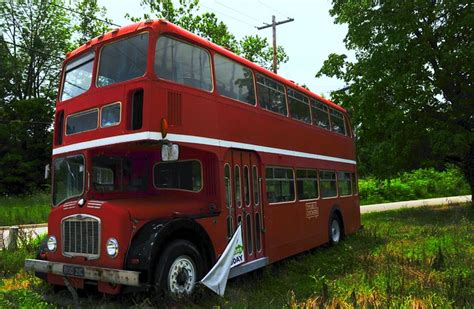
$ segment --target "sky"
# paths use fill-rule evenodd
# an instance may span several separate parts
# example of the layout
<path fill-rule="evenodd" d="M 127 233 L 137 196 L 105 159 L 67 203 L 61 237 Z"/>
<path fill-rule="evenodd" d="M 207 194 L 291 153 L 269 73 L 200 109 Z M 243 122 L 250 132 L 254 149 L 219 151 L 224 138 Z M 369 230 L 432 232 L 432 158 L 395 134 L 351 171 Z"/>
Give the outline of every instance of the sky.
<path fill-rule="evenodd" d="M 301 84 L 305 84 L 314 92 L 329 97 L 329 92 L 343 88 L 346 84 L 338 79 L 326 77 L 315 78 L 315 75 L 319 70 L 330 53 L 343 53 L 349 55 L 349 59 L 353 58 L 353 53 L 347 51 L 343 42 L 345 36 L 347 32 L 347 25 L 334 25 L 334 19 L 329 13 L 331 6 L 331 0 L 200 0 L 201 12 L 207 11 L 215 13 L 218 19 L 223 21 L 228 27 L 230 32 L 240 39 L 247 35 L 253 35 L 257 34 L 268 39 L 269 44 L 272 44 L 272 27 L 260 30 L 255 27 L 271 23 L 272 15 L 276 15 L 276 21 L 282 21 L 290 17 L 296 20 L 277 26 L 276 30 L 277 45 L 283 46 L 289 58 L 288 62 L 281 65 L 277 74 Z M 123 26 L 132 22 L 123 16 L 127 13 L 133 16 L 142 17 L 145 10 L 140 4 L 140 0 L 99 0 L 99 5 L 107 8 L 107 15 L 113 22 Z"/>

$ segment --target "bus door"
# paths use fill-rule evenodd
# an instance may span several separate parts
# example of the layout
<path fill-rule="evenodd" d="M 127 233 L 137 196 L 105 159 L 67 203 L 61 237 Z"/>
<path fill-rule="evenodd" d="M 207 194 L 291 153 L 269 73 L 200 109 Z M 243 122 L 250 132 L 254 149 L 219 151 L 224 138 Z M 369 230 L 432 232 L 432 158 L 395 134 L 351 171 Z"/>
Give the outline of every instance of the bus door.
<path fill-rule="evenodd" d="M 242 225 L 242 233 L 246 262 L 254 260 L 264 256 L 263 237 L 262 233 L 263 213 L 261 199 L 261 172 L 259 161 L 257 155 L 252 152 L 237 150 L 230 150 L 227 155 L 224 165 L 224 174 L 226 179 L 230 179 L 230 183 L 226 181 L 226 204 L 232 204 L 229 208 L 228 228 L 228 236 L 230 237 L 239 225 Z"/>

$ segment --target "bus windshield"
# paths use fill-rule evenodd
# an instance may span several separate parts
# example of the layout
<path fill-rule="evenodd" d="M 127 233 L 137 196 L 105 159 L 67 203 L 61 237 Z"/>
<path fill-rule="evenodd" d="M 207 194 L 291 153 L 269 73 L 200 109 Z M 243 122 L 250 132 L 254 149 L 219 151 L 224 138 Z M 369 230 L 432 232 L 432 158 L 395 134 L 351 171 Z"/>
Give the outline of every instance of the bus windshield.
<path fill-rule="evenodd" d="M 53 205 L 57 205 L 70 198 L 82 195 L 84 190 L 84 171 L 85 173 L 84 158 L 81 154 L 55 159 L 53 164 L 54 168 L 53 187 Z"/>
<path fill-rule="evenodd" d="M 65 69 L 63 86 L 62 88 L 61 101 L 69 99 L 79 95 L 87 91 L 90 87 L 92 79 L 92 74 L 94 58 L 94 53 L 95 52 L 91 51 L 78 58 L 71 61 L 66 65 Z"/>

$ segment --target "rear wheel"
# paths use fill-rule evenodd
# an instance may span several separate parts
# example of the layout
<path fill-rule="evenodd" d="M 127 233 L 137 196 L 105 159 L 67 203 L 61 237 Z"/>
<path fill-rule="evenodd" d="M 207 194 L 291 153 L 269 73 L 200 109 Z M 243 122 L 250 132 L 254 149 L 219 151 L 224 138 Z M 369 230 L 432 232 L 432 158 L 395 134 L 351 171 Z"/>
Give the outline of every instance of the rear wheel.
<path fill-rule="evenodd" d="M 333 213 L 329 222 L 329 242 L 331 245 L 339 243 L 342 237 L 343 232 L 342 229 L 342 224 L 338 216 L 334 213 Z"/>
<path fill-rule="evenodd" d="M 158 288 L 166 294 L 179 298 L 193 293 L 196 283 L 202 278 L 203 272 L 203 260 L 198 250 L 191 242 L 184 240 L 176 240 L 167 246 L 160 258 L 159 262 L 156 269 L 155 282 Z"/>

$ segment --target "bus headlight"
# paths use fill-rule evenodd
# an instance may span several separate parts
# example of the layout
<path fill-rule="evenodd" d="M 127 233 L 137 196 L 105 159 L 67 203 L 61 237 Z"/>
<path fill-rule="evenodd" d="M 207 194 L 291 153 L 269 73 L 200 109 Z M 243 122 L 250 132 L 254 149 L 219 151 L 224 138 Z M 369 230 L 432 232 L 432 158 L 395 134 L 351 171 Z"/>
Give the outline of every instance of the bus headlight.
<path fill-rule="evenodd" d="M 57 240 L 55 236 L 49 236 L 48 240 L 47 241 L 47 247 L 50 252 L 55 252 L 57 248 Z"/>
<path fill-rule="evenodd" d="M 115 238 L 111 238 L 107 240 L 106 245 L 106 249 L 107 255 L 109 255 L 111 257 L 116 257 L 118 254 L 119 250 L 119 246 L 118 242 Z"/>

